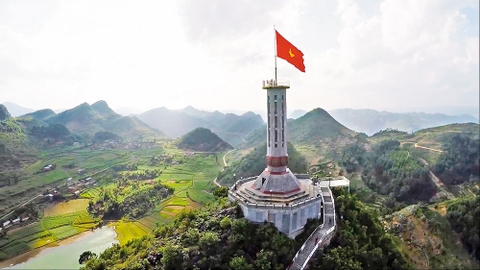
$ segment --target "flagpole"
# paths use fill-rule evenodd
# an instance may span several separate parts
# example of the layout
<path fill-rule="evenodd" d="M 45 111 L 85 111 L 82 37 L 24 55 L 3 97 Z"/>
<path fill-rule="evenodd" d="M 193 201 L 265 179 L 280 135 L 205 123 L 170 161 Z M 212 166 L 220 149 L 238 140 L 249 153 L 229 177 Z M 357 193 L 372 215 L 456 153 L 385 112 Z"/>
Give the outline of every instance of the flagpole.
<path fill-rule="evenodd" d="M 277 82 L 277 46 L 276 37 L 276 33 L 275 24 L 274 27 L 274 56 L 275 72 L 275 85 Z"/>

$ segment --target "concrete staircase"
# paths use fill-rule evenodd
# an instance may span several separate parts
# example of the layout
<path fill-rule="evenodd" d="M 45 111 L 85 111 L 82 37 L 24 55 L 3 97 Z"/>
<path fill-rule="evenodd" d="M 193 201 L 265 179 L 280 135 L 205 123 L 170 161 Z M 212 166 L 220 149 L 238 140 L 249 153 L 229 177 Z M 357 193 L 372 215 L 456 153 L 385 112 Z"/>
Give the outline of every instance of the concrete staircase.
<path fill-rule="evenodd" d="M 293 269 L 304 269 L 308 268 L 308 263 L 318 249 L 328 245 L 331 239 L 335 232 L 336 227 L 336 223 L 334 201 L 331 191 L 329 187 L 321 187 L 321 191 L 323 198 L 323 224 L 316 228 L 315 230 L 307 239 L 295 256 L 291 264 L 286 270 Z"/>

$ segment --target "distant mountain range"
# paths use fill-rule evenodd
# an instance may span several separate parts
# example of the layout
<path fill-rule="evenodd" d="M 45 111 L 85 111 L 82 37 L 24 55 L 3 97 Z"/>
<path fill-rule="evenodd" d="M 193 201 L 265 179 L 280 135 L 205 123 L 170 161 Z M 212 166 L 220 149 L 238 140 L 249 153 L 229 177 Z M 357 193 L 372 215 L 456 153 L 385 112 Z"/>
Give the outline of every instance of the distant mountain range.
<path fill-rule="evenodd" d="M 71 109 L 69 109 L 57 114 L 52 109 L 45 109 L 25 114 L 19 117 L 21 119 L 35 121 L 35 123 L 29 125 L 47 125 L 60 124 L 65 126 L 72 132 L 83 133 L 91 135 L 99 131 L 109 131 L 114 133 L 123 137 L 164 137 L 165 135 L 162 131 L 152 128 L 134 116 L 121 116 L 112 110 L 105 101 L 99 101 L 91 105 L 83 103 Z"/>
<path fill-rule="evenodd" d="M 170 110 L 164 107 L 153 109 L 138 115 L 138 118 L 147 124 L 153 127 L 161 130 L 165 132 L 167 136 L 174 138 L 179 137 L 199 127 L 207 128 L 216 134 L 225 141 L 232 145 L 237 145 L 249 134 L 265 124 L 261 116 L 252 112 L 248 112 L 241 115 L 230 113 L 225 114 L 218 111 L 210 112 L 199 110 L 189 106 L 181 110 Z"/>
<path fill-rule="evenodd" d="M 290 113 L 289 112 L 288 118 L 296 119 L 306 114 L 309 111 L 301 110 L 295 110 Z"/>
<path fill-rule="evenodd" d="M 171 110 L 164 107 L 153 109 L 137 115 L 137 119 L 132 121 L 140 120 L 152 127 L 162 131 L 171 138 L 177 138 L 199 127 L 210 129 L 228 143 L 235 146 L 241 144 L 244 139 L 257 129 L 266 124 L 258 113 L 248 112 L 240 115 L 232 113 L 224 113 L 217 111 L 212 112 L 195 109 L 192 105 L 180 110 Z M 452 115 L 417 112 L 405 113 L 396 113 L 366 109 L 336 109 L 328 111 L 333 118 L 346 127 L 357 132 L 361 132 L 370 136 L 382 130 L 389 129 L 395 129 L 408 132 L 414 132 L 422 129 L 456 123 L 479 123 L 479 119 L 469 114 Z M 5 106 L 13 117 L 32 113 L 32 110 L 10 102 L 4 102 Z M 62 122 L 62 117 L 67 117 L 69 110 L 64 111 L 54 118 L 54 111 L 46 109 L 34 112 L 40 115 L 38 120 L 42 121 L 48 117 L 52 117 L 51 121 L 57 119 Z M 109 108 L 105 113 L 115 113 L 102 120 L 107 121 L 120 118 L 123 114 L 133 118 L 132 110 L 125 108 L 120 109 L 120 115 Z M 294 110 L 289 115 L 289 119 L 298 119 L 307 114 L 306 110 Z M 77 110 L 85 110 L 84 112 L 95 118 L 94 113 L 87 108 L 86 103 L 77 106 Z M 69 122 L 70 128 L 76 129 L 75 124 L 86 120 L 77 119 Z M 46 116 L 40 117 L 42 113 Z"/>
<path fill-rule="evenodd" d="M 420 112 L 404 113 L 395 113 L 383 111 L 381 112 L 369 109 L 338 109 L 330 111 L 330 113 L 335 119 L 349 128 L 358 132 L 362 132 L 371 135 L 381 130 L 390 129 L 396 129 L 407 132 L 414 132 L 422 129 L 450 124 L 457 123 L 478 123 L 479 119 L 467 114 L 455 115 L 454 116 L 438 113 L 433 114 Z"/>
<path fill-rule="evenodd" d="M 11 102 L 6 102 L 2 103 L 8 110 L 12 117 L 15 117 L 26 114 L 27 113 L 33 112 L 35 110 L 28 108 L 24 107 Z"/>

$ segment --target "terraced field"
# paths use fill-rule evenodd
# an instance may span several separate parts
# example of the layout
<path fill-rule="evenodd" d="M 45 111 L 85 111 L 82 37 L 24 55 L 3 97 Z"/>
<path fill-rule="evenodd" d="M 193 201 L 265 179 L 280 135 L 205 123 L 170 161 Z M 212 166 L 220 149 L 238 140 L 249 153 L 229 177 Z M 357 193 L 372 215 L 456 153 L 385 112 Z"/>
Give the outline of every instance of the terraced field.
<path fill-rule="evenodd" d="M 154 180 L 175 189 L 174 195 L 160 202 L 144 216 L 137 220 L 123 220 L 111 223 L 117 233 L 117 239 L 123 244 L 134 238 L 139 238 L 151 232 L 160 224 L 172 221 L 182 211 L 196 209 L 209 202 L 214 201 L 213 191 L 215 187 L 213 181 L 223 166 L 222 161 L 223 153 L 219 153 L 216 158 L 213 154 L 200 154 L 185 158 L 183 151 L 169 147 L 165 149 L 152 149 L 127 152 L 118 150 L 106 151 L 98 151 L 82 148 L 72 148 L 67 154 L 64 150 L 46 152 L 41 155 L 42 159 L 31 165 L 27 170 L 32 173 L 38 171 L 44 164 L 57 163 L 57 170 L 36 176 L 32 181 L 25 182 L 26 187 L 33 187 L 33 180 L 41 182 L 56 183 L 71 175 L 78 177 L 76 172 L 80 167 L 86 169 L 89 176 L 96 173 L 100 184 L 104 188 L 112 182 L 101 182 L 103 177 L 111 177 L 111 171 L 107 169 L 118 163 L 139 162 L 138 170 L 155 169 L 162 169 L 162 174 Z M 101 192 L 101 187 L 94 187 L 84 191 L 81 195 L 81 199 L 60 203 L 46 208 L 43 217 L 35 223 L 10 233 L 6 238 L 0 239 L 0 259 L 12 257 L 32 249 L 44 246 L 69 237 L 97 226 L 98 219 L 95 219 L 86 212 L 89 200 L 94 198 Z M 171 165 L 164 167 L 150 165 L 144 161 L 162 153 L 176 156 L 175 160 L 182 160 L 181 164 Z M 75 163 L 78 167 L 66 170 L 60 169 L 65 165 Z"/>
<path fill-rule="evenodd" d="M 7 235 L 7 237 L 0 239 L 0 258 L 5 258 L 12 257 L 21 253 L 50 244 L 96 227 L 98 220 L 92 217 L 84 210 L 73 212 L 66 208 L 62 208 L 58 207 L 58 209 L 53 208 L 57 214 L 43 217 L 38 221 L 13 231 Z M 72 205 L 80 205 L 85 202 L 77 203 L 73 202 Z M 60 211 L 59 209 L 63 209 L 64 211 Z"/>

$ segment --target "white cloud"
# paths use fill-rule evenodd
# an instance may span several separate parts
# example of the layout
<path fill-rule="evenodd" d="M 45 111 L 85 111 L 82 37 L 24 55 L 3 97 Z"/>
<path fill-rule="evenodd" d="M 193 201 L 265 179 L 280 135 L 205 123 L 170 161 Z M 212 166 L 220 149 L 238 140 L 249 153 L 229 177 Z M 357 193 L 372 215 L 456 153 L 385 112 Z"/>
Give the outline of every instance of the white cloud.
<path fill-rule="evenodd" d="M 478 106 L 479 90 L 479 42 L 478 33 L 472 36 L 472 29 L 478 29 L 478 1 L 427 0 L 340 1 L 288 1 L 217 0 L 213 1 L 74 1 L 34 1 L 30 2 L 0 1 L 0 102 L 11 101 L 29 107 L 68 108 L 85 101 L 91 102 L 104 98 L 112 107 L 130 107 L 142 110 L 155 107 L 181 108 L 190 105 L 206 109 L 238 109 L 242 110 L 263 109 L 265 94 L 260 88 L 261 80 L 273 77 L 273 24 L 290 41 L 304 52 L 307 73 L 303 74 L 282 60 L 278 59 L 279 77 L 290 79 L 292 88 L 289 92 L 289 109 L 322 107 L 329 109 L 345 107 L 383 109 L 397 111 L 406 108 L 424 109 L 451 106 Z M 464 13 L 465 8 L 476 9 L 476 16 L 470 12 Z"/>

